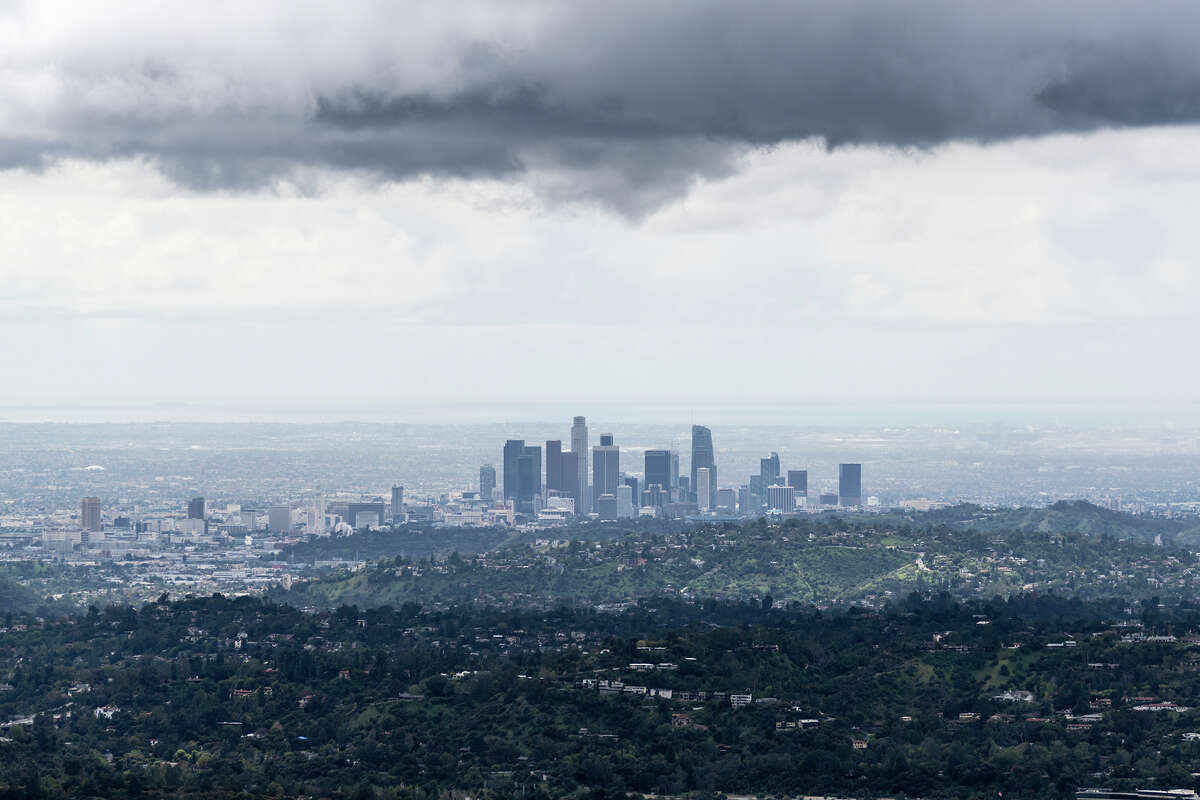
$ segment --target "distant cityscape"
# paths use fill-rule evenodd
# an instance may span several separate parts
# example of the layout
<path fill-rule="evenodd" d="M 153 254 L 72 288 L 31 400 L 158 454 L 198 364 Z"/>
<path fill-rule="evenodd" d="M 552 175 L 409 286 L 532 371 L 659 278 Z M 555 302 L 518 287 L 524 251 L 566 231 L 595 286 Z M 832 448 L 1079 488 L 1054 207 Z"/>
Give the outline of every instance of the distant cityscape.
<path fill-rule="evenodd" d="M 1081 498 L 1114 509 L 1165 516 L 1191 516 L 1200 508 L 1200 433 L 1011 427 L 840 430 L 789 427 L 610 425 L 595 429 L 581 415 L 561 424 L 407 426 L 378 424 L 2 424 L 0 437 L 0 560 L 133 565 L 126 581 L 207 591 L 241 591 L 279 581 L 285 568 L 273 556 L 308 538 L 401 526 L 419 529 L 493 528 L 533 532 L 593 521 L 602 524 L 651 519 L 679 523 L 934 508 L 966 501 L 993 506 L 1046 505 L 1060 499 Z"/>
<path fill-rule="evenodd" d="M 564 523 L 572 517 L 590 517 L 605 521 L 642 517 L 730 519 L 760 514 L 796 514 L 809 510 L 808 469 L 783 469 L 777 451 L 760 459 L 758 471 L 736 486 L 720 486 L 711 429 L 701 425 L 691 426 L 690 475 L 680 473 L 680 453 L 671 449 L 648 449 L 643 452 L 640 472 L 622 470 L 620 447 L 612 433 L 600 433 L 599 443 L 588 450 L 589 430 L 584 416 L 576 416 L 571 427 L 570 450 L 564 450 L 562 440 L 547 440 L 543 446 L 529 445 L 522 439 L 509 439 L 504 445 L 501 464 L 502 484 L 497 486 L 497 469 L 490 464 L 481 465 L 477 497 L 482 507 L 503 509 L 510 524 L 518 517 L 544 524 Z M 838 490 L 817 494 L 815 508 L 858 508 L 864 504 L 861 463 L 841 463 L 838 467 Z M 472 516 L 458 520 L 460 524 L 484 522 Z M 867 497 L 866 506 L 879 507 L 878 497 Z"/>

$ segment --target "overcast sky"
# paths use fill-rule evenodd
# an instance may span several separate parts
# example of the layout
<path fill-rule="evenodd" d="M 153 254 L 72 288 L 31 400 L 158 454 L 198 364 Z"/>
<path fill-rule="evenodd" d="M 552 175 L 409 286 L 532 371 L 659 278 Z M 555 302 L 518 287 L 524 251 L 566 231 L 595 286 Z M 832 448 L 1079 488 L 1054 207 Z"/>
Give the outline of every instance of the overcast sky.
<path fill-rule="evenodd" d="M 1001 406 L 1006 404 L 1195 409 L 1200 396 L 1198 325 L 1200 229 L 1200 5 L 1190 2 L 836 2 L 310 3 L 0 2 L 0 405 L 200 403 L 223 405 L 509 403 L 721 405 L 794 403 Z"/>

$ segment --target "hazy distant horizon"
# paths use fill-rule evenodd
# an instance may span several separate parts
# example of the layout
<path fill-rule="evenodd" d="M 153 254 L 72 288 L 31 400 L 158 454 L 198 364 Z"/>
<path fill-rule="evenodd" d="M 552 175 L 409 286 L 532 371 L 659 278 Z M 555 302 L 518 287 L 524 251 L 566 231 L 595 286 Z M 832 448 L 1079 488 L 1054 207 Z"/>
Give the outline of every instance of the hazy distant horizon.
<path fill-rule="evenodd" d="M 716 404 L 689 406 L 671 403 L 445 403 L 281 404 L 253 403 L 233 404 L 161 402 L 140 404 L 0 404 L 0 423 L 128 424 L 133 423 L 279 423 L 312 424 L 362 423 L 435 425 L 520 423 L 569 425 L 571 417 L 580 413 L 596 424 L 695 424 L 737 426 L 777 426 L 807 428 L 986 426 L 997 425 L 1080 428 L 1179 429 L 1200 428 L 1200 406 L 1136 407 L 1074 403 L 982 404 L 954 403 L 933 404 L 775 403 Z"/>

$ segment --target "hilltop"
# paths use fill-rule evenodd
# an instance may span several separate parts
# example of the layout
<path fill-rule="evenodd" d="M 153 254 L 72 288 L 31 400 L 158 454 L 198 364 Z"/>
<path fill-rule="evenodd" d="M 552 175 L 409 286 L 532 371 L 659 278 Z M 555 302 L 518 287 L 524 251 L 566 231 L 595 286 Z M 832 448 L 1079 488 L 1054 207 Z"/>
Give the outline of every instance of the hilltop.
<path fill-rule="evenodd" d="M 753 600 L 821 606 L 856 604 L 880 607 L 912 591 L 944 590 L 960 598 L 986 598 L 1030 591 L 1051 591 L 1075 597 L 1150 596 L 1186 597 L 1200 586 L 1200 574 L 1193 553 L 1169 543 L 1159 547 L 1139 537 L 1119 538 L 1108 533 L 988 528 L 968 526 L 896 524 L 896 518 L 832 515 L 776 521 L 765 519 L 739 524 L 704 525 L 665 533 L 643 526 L 605 539 L 555 538 L 513 541 L 486 552 L 467 554 L 454 552 L 435 558 L 383 557 L 359 572 L 335 571 L 276 593 L 279 600 L 301 606 L 436 604 L 483 603 L 506 606 L 602 605 L 626 603 L 653 596 L 699 599 Z"/>

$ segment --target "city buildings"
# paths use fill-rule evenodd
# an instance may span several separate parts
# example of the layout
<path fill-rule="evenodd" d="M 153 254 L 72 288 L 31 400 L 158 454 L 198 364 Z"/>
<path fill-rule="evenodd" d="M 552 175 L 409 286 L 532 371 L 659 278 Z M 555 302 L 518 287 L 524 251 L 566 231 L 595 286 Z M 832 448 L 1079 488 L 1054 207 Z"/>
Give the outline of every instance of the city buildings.
<path fill-rule="evenodd" d="M 81 504 L 80 527 L 86 531 L 101 531 L 101 502 L 98 497 L 88 496 L 81 499 Z"/>
<path fill-rule="evenodd" d="M 403 500 L 404 490 L 403 486 L 397 485 L 393 485 L 391 491 L 391 518 L 394 523 L 402 522 L 404 518 L 404 504 Z"/>
<path fill-rule="evenodd" d="M 291 508 L 286 505 L 275 505 L 270 507 L 268 514 L 268 528 L 271 533 L 282 533 L 291 531 L 292 527 Z"/>
<path fill-rule="evenodd" d="M 618 519 L 625 519 L 634 517 L 634 506 L 633 502 L 634 494 L 634 488 L 628 484 L 624 484 L 617 487 L 616 497 L 617 505 L 616 514 Z"/>
<path fill-rule="evenodd" d="M 479 474 L 479 493 L 481 498 L 486 501 L 492 500 L 496 486 L 496 471 L 493 465 L 489 464 L 485 464 L 480 467 Z"/>
<path fill-rule="evenodd" d="M 839 479 L 838 502 L 841 507 L 856 507 L 862 505 L 861 464 L 855 463 L 844 463 L 839 465 Z"/>
<path fill-rule="evenodd" d="M 661 493 L 669 495 L 673 485 L 672 476 L 672 453 L 668 450 L 647 450 L 644 455 L 644 473 L 645 491 L 650 491 L 652 487 L 657 487 Z M 653 505 L 662 505 L 660 502 Z"/>
<path fill-rule="evenodd" d="M 614 444 L 613 434 L 605 433 L 600 436 L 600 444 L 593 448 L 593 466 L 592 470 L 593 492 L 596 499 L 594 510 L 599 511 L 599 498 L 603 495 L 611 495 L 615 502 L 616 491 L 619 484 L 620 469 L 619 464 L 619 448 Z"/>
<path fill-rule="evenodd" d="M 187 518 L 190 520 L 205 520 L 205 499 L 202 497 L 195 497 L 189 500 L 187 508 Z"/>
<path fill-rule="evenodd" d="M 691 425 L 691 461 L 680 474 L 680 453 L 673 449 L 656 448 L 641 450 L 642 474 L 623 472 L 618 446 L 612 433 L 602 433 L 587 459 L 582 449 L 589 434 L 585 416 L 572 419 L 572 450 L 563 450 L 564 439 L 546 439 L 544 448 L 528 447 L 523 439 L 507 439 L 504 448 L 504 497 L 507 507 L 530 523 L 562 518 L 566 505 L 550 500 L 569 497 L 574 515 L 621 519 L 643 515 L 685 518 L 695 515 L 751 516 L 767 512 L 775 514 L 817 513 L 827 507 L 876 508 L 880 501 L 862 496 L 861 464 L 841 463 L 839 470 L 839 491 L 809 502 L 809 469 L 783 469 L 777 450 L 757 459 L 758 469 L 743 486 L 723 487 L 719 486 L 712 432 L 706 425 Z M 579 459 L 590 460 L 591 468 L 580 468 Z M 540 475 L 533 472 L 534 467 L 544 468 Z M 549 509 L 554 513 L 539 515 L 542 509 Z M 586 492 L 580 478 L 589 482 Z"/>
<path fill-rule="evenodd" d="M 716 490 L 717 476 L 713 443 L 710 428 L 699 425 L 692 425 L 691 432 L 691 478 L 690 483 L 697 502 L 702 510 L 706 510 L 713 505 L 714 494 Z M 708 492 L 706 497 L 701 496 L 699 480 L 697 473 L 699 469 L 708 469 Z"/>
<path fill-rule="evenodd" d="M 760 496 L 769 487 L 778 483 L 780 475 L 780 461 L 778 453 L 772 451 L 769 456 L 764 458 L 760 459 L 759 486 L 760 490 Z"/>
<path fill-rule="evenodd" d="M 577 508 L 591 507 L 588 501 L 590 497 L 587 459 L 588 447 L 588 429 L 585 416 L 575 416 L 571 430 L 572 452 L 576 454 L 577 486 Z"/>
<path fill-rule="evenodd" d="M 693 468 L 693 478 L 695 485 L 696 502 L 700 511 L 705 512 L 709 511 L 713 505 L 712 501 L 715 493 L 712 484 L 712 478 L 713 468 L 709 467 Z"/>
<path fill-rule="evenodd" d="M 353 502 L 347 503 L 344 521 L 353 528 L 357 529 L 369 527 L 378 527 L 386 521 L 385 503 L 381 500 L 366 502 Z"/>
<path fill-rule="evenodd" d="M 505 501 L 515 501 L 517 494 L 518 468 L 518 459 L 526 447 L 524 440 L 515 439 L 506 440 L 503 450 L 502 465 L 503 497 Z"/>
<path fill-rule="evenodd" d="M 808 474 L 807 470 L 787 470 L 787 485 L 793 487 L 796 497 L 807 498 L 808 492 Z"/>
<path fill-rule="evenodd" d="M 562 447 L 562 440 L 547 440 L 544 447 L 545 461 L 545 488 L 547 493 L 560 492 L 564 490 Z"/>
<path fill-rule="evenodd" d="M 766 504 L 769 511 L 781 513 L 792 513 L 795 509 L 794 489 L 790 486 L 775 484 L 767 488 Z"/>
<path fill-rule="evenodd" d="M 534 446 L 523 446 L 516 458 L 515 508 L 519 513 L 534 514 L 539 510 L 542 497 L 542 477 L 541 448 Z"/>

